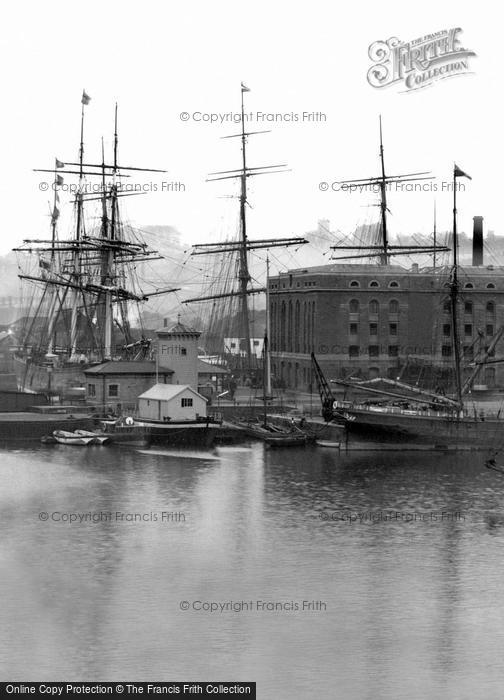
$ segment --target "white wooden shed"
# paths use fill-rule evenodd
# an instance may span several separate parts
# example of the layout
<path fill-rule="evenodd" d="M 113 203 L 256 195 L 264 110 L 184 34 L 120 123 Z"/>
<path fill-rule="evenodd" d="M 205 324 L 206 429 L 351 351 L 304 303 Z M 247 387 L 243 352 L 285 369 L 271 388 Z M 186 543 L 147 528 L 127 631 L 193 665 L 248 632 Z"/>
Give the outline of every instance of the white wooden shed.
<path fill-rule="evenodd" d="M 171 421 L 190 420 L 195 420 L 199 417 L 206 417 L 207 413 L 206 406 L 208 400 L 189 385 L 156 384 L 138 397 L 139 420 L 148 420 L 165 421 L 168 417 Z"/>

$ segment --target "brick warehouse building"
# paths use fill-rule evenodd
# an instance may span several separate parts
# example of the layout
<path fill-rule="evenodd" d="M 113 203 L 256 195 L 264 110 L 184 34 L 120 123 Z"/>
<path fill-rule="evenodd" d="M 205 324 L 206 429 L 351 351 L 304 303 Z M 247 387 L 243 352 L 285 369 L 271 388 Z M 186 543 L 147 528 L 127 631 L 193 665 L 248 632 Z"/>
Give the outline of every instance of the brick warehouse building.
<path fill-rule="evenodd" d="M 310 355 L 312 349 L 328 379 L 347 376 L 405 378 L 404 369 L 411 371 L 413 366 L 445 368 L 445 375 L 453 365 L 448 279 L 450 270 L 420 271 L 416 264 L 409 270 L 398 265 L 348 264 L 334 264 L 325 266 L 291 270 L 269 279 L 271 353 L 273 374 L 289 388 L 309 391 L 312 374 Z M 465 364 L 480 347 L 487 347 L 498 328 L 504 324 L 504 268 L 478 265 L 459 269 L 460 288 L 459 329 Z M 504 386 L 504 363 L 485 366 L 476 382 L 490 387 Z M 500 340 L 495 351 L 495 357 L 504 357 L 504 340 Z"/>

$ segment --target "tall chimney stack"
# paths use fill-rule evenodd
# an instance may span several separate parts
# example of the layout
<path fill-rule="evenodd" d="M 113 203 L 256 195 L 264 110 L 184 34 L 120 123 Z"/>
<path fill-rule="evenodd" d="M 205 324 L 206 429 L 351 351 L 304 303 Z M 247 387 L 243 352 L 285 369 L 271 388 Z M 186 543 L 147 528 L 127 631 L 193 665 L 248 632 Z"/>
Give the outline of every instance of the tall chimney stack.
<path fill-rule="evenodd" d="M 473 241 L 472 264 L 474 266 L 483 266 L 483 216 L 473 216 Z"/>

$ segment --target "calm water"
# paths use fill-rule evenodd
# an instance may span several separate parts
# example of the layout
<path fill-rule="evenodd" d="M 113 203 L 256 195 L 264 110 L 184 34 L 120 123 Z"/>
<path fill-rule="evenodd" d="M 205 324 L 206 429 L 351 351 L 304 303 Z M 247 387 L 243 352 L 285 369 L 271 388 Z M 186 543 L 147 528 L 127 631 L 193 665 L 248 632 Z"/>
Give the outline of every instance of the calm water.
<path fill-rule="evenodd" d="M 272 451 L 255 444 L 252 448 L 225 448 L 205 453 L 109 448 L 38 447 L 0 450 L 0 602 L 0 663 L 4 680 L 256 680 L 259 697 L 267 700 L 328 697 L 355 700 L 429 697 L 480 700 L 501 696 L 504 682 L 504 476 L 484 469 L 479 454 L 373 453 L 339 454 L 331 449 Z M 325 603 L 316 610 L 257 610 L 257 601 L 302 607 L 303 600 Z M 205 603 L 252 603 L 252 610 L 195 611 Z M 94 513 L 99 522 L 62 522 L 70 514 Z M 141 522 L 128 522 L 128 513 L 149 518 Z M 402 513 L 396 520 L 380 520 L 391 511 Z M 190 610 L 180 610 L 181 601 L 188 601 Z"/>

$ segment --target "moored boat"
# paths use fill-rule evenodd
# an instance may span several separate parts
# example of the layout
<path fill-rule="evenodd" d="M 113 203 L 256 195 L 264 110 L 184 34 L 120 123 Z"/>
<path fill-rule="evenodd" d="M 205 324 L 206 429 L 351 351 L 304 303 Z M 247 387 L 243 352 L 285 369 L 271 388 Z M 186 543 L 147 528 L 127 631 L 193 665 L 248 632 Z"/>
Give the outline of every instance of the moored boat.
<path fill-rule="evenodd" d="M 284 430 L 275 426 L 270 423 L 251 423 L 244 421 L 235 421 L 234 423 L 239 427 L 250 437 L 261 440 L 273 447 L 282 447 L 305 446 L 307 441 L 306 435 L 300 431 L 292 431 Z"/>
<path fill-rule="evenodd" d="M 74 432 L 65 431 L 61 430 L 57 430 L 53 432 L 53 436 L 57 443 L 62 444 L 69 445 L 86 446 L 92 443 L 95 437 L 83 436 L 78 434 Z"/>

